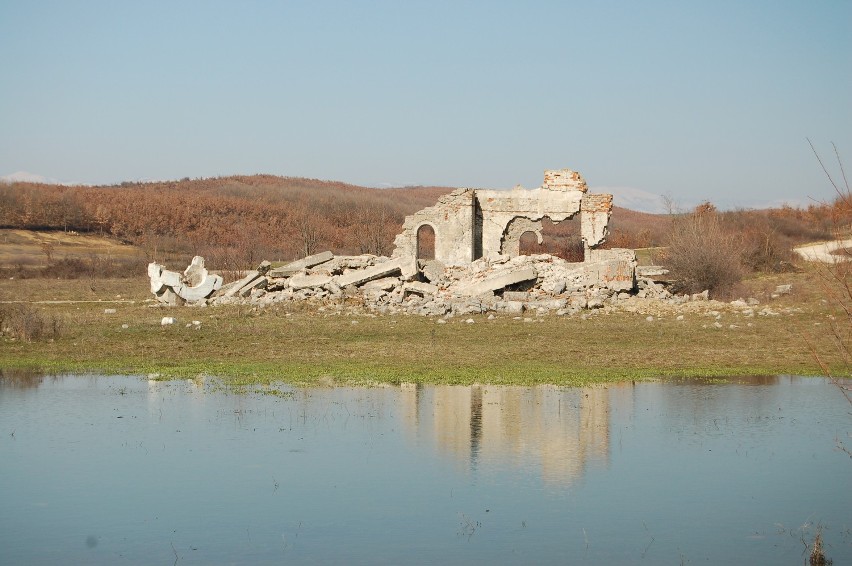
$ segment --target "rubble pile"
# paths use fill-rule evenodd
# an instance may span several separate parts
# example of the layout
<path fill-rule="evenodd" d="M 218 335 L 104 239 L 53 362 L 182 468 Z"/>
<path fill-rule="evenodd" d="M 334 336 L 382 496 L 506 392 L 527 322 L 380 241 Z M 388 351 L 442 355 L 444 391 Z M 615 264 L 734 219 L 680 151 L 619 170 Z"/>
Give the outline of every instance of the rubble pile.
<path fill-rule="evenodd" d="M 276 268 L 266 261 L 237 281 L 222 286 L 222 276 L 207 273 L 203 259 L 197 256 L 183 274 L 169 271 L 155 262 L 148 266 L 152 292 L 160 303 L 206 305 L 248 304 L 259 308 L 277 303 L 306 301 L 354 305 L 376 314 L 411 314 L 431 316 L 447 316 L 493 313 L 573 314 L 582 311 L 620 309 L 647 315 L 651 319 L 687 303 L 703 303 L 702 312 L 716 307 L 715 301 L 708 301 L 707 292 L 688 297 L 672 295 L 660 279 L 667 272 L 659 267 L 638 267 L 633 249 L 600 249 L 607 236 L 612 207 L 612 194 L 589 194 L 585 179 L 574 170 L 545 170 L 543 185 L 530 191 L 518 186 L 509 191 L 462 188 L 440 198 L 436 204 L 406 217 L 390 258 L 370 255 L 336 256 L 328 250 Z M 585 260 L 576 264 L 548 254 L 520 256 L 520 239 L 524 233 L 533 233 L 541 244 L 544 219 L 557 223 L 578 217 Z M 424 234 L 431 231 L 433 247 L 430 260 L 420 259 Z"/>
<path fill-rule="evenodd" d="M 460 315 L 491 312 L 518 313 L 525 312 L 568 314 L 585 309 L 599 308 L 614 297 L 631 296 L 637 289 L 634 279 L 635 257 L 630 250 L 606 250 L 599 253 L 599 261 L 574 263 L 546 254 L 528 256 L 483 258 L 464 266 L 446 266 L 435 260 L 393 259 L 369 255 L 338 256 L 326 251 L 274 269 L 268 261 L 238 280 L 219 287 L 205 296 L 184 301 L 196 305 L 246 304 L 261 307 L 288 301 L 347 302 L 379 314 L 405 313 L 431 316 Z M 641 293 L 664 297 L 668 292 L 651 280 L 641 280 L 638 287 Z M 162 278 L 162 268 L 149 267 L 153 288 L 157 277 Z"/>

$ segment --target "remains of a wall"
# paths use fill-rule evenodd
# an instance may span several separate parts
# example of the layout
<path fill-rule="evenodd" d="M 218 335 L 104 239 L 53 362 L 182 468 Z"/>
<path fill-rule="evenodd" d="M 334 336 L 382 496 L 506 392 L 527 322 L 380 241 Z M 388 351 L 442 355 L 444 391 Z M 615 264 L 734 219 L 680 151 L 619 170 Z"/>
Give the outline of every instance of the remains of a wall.
<path fill-rule="evenodd" d="M 405 219 L 402 232 L 395 237 L 393 257 L 398 258 L 408 257 L 417 258 L 417 234 L 420 227 L 425 224 L 431 225 L 435 232 L 434 253 L 436 259 L 448 265 L 458 265 L 473 262 L 474 202 L 474 190 L 462 188 L 440 198 L 437 204 L 423 209 Z"/>
<path fill-rule="evenodd" d="M 530 190 L 516 188 L 510 191 L 476 190 L 475 195 L 483 216 L 482 237 L 482 257 L 493 257 L 500 255 L 518 256 L 518 239 L 523 232 L 513 235 L 514 241 L 507 239 L 507 228 L 514 220 L 523 218 L 535 222 L 535 233 L 541 230 L 541 220 L 547 216 L 554 224 L 570 218 L 580 211 L 583 192 L 576 190 L 551 189 L 546 187 Z M 508 244 L 504 250 L 504 239 Z"/>
<path fill-rule="evenodd" d="M 608 232 L 608 225 L 612 211 L 612 200 L 613 198 L 611 194 L 585 194 L 582 199 L 581 208 L 581 236 L 585 244 L 587 250 L 594 248 L 604 242 Z"/>
<path fill-rule="evenodd" d="M 511 257 L 515 257 L 520 255 L 520 240 L 523 234 L 530 231 L 536 235 L 538 244 L 541 245 L 543 241 L 543 236 L 542 231 L 543 227 L 541 221 L 535 221 L 525 217 L 516 217 L 507 225 L 501 245 L 500 254 Z"/>
<path fill-rule="evenodd" d="M 435 206 L 424 209 L 406 218 L 402 232 L 395 240 L 394 257 L 417 257 L 417 230 L 424 224 L 430 224 L 435 232 L 435 259 L 449 266 L 466 265 L 479 258 L 514 257 L 519 255 L 519 237 L 528 230 L 536 233 L 541 244 L 541 221 L 546 217 L 556 224 L 580 213 L 581 233 L 586 249 L 593 249 L 605 241 L 612 205 L 612 196 L 607 194 L 588 194 L 586 182 L 578 172 L 567 169 L 545 171 L 543 185 L 537 189 L 526 190 L 519 186 L 511 191 L 502 191 L 479 189 L 459 189 L 441 199 Z"/>

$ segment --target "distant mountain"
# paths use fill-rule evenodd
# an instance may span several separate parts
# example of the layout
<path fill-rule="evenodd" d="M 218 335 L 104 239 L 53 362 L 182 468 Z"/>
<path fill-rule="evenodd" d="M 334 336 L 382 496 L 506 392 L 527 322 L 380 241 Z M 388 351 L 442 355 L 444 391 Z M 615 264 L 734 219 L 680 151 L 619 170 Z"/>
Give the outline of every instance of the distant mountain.
<path fill-rule="evenodd" d="M 613 201 L 616 206 L 635 211 L 654 214 L 659 214 L 667 212 L 664 201 L 661 195 L 655 194 L 641 189 L 625 186 L 607 187 L 591 187 L 589 192 L 600 193 L 608 193 L 613 194 Z"/>
<path fill-rule="evenodd" d="M 41 175 L 24 171 L 19 171 L 11 174 L 0 177 L 0 182 L 7 183 L 22 182 L 27 183 L 50 184 L 62 184 L 61 182 L 55 179 L 45 177 Z"/>

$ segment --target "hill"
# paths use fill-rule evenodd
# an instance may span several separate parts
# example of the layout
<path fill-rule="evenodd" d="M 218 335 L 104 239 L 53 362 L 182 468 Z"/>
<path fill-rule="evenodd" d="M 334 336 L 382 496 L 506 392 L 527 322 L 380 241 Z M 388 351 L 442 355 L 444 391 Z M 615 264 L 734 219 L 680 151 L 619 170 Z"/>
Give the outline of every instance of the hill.
<path fill-rule="evenodd" d="M 16 183 L 0 186 L 0 228 L 74 232 L 107 236 L 140 247 L 148 260 L 167 261 L 197 254 L 206 256 L 221 269 L 242 268 L 264 258 L 283 261 L 310 254 L 320 249 L 331 249 L 338 253 L 390 253 L 393 238 L 406 215 L 431 204 L 452 189 L 441 187 L 415 187 L 375 189 L 334 182 L 309 179 L 257 175 L 154 183 L 124 183 L 118 186 L 66 186 L 26 183 Z"/>
<path fill-rule="evenodd" d="M 215 269 L 245 269 L 264 259 L 282 262 L 328 249 L 338 254 L 389 254 L 405 216 L 434 203 L 452 187 L 406 187 L 378 189 L 331 181 L 267 175 L 254 175 L 162 182 L 132 183 L 110 186 L 68 186 L 23 182 L 0 184 L 0 228 L 100 236 L 138 248 L 136 264 L 152 261 L 181 266 L 193 255 L 203 255 Z M 798 243 L 831 237 L 831 227 L 838 225 L 831 204 L 799 209 L 787 208 L 758 211 L 720 212 L 727 225 L 759 252 L 761 247 L 774 256 Z M 644 213 L 615 207 L 607 246 L 637 248 L 665 245 L 671 216 Z M 552 253 L 568 259 L 580 260 L 579 219 L 553 225 L 545 222 L 544 245 L 522 240 L 522 250 Z M 49 238 L 41 236 L 37 248 L 48 262 L 73 261 L 73 254 L 51 256 Z M 26 264 L 24 255 L 6 250 L 0 257 L 0 266 L 9 269 L 15 262 Z M 98 255 L 90 249 L 76 256 L 77 260 Z M 73 247 L 54 246 L 57 252 L 71 251 Z M 113 254 L 110 259 L 128 258 L 127 254 Z"/>

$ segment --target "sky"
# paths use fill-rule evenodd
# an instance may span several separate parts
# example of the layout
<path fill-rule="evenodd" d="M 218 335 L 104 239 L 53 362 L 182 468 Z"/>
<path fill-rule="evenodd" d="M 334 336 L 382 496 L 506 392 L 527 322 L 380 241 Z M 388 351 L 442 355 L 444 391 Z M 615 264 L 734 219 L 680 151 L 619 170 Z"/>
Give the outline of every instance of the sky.
<path fill-rule="evenodd" d="M 333 180 L 368 186 L 432 185 L 488 188 L 539 187 L 545 169 L 569 168 L 582 172 L 593 192 L 611 192 L 634 209 L 659 209 L 662 194 L 684 208 L 708 199 L 723 209 L 831 200 L 835 193 L 806 141 L 809 137 L 833 174 L 840 177 L 832 142 L 843 159 L 852 160 L 852 0 L 550 2 L 396 1 L 78 1 L 0 0 L 0 176 L 31 175 L 66 183 L 95 184 L 263 173 Z"/>

